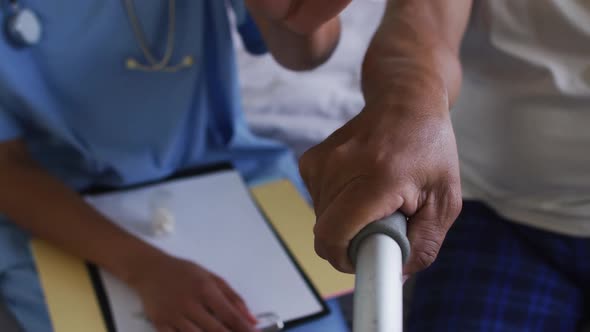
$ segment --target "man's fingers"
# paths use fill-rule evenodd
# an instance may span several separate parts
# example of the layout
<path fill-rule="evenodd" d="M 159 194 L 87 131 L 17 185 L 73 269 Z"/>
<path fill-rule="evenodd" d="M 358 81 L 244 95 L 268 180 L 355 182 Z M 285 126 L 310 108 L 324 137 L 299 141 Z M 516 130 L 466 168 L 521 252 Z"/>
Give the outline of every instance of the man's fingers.
<path fill-rule="evenodd" d="M 433 263 L 437 256 L 446 232 L 439 226 L 435 220 L 423 216 L 433 212 L 424 212 L 428 207 L 424 207 L 410 219 L 408 227 L 408 236 L 411 246 L 410 258 L 404 268 L 404 274 L 410 275 L 426 268 Z"/>
<path fill-rule="evenodd" d="M 420 271 L 430 266 L 436 258 L 441 247 L 447 232 L 456 218 L 461 208 L 461 203 L 460 192 L 455 194 L 448 190 L 444 190 L 441 194 L 430 194 L 425 203 L 409 221 L 408 226 L 408 236 L 411 246 L 411 253 L 408 262 L 404 268 L 404 274 L 410 275 Z"/>
<path fill-rule="evenodd" d="M 314 210 L 317 213 L 319 206 L 319 189 L 322 183 L 317 180 L 322 171 L 322 167 L 316 163 L 317 159 L 316 155 L 321 147 L 321 143 L 320 145 L 313 147 L 308 150 L 300 157 L 298 165 L 300 174 L 303 180 L 312 199 Z"/>
<path fill-rule="evenodd" d="M 350 183 L 333 200 L 319 217 L 314 229 L 315 237 L 315 248 L 319 256 L 326 259 L 337 269 L 343 272 L 352 273 L 353 269 L 347 253 L 349 244 L 353 237 L 365 226 L 371 222 L 378 220 L 395 212 L 403 205 L 404 201 L 401 195 L 391 193 L 383 183 L 362 178 Z"/>
<path fill-rule="evenodd" d="M 307 150 L 299 159 L 299 170 L 303 180 L 312 198 L 316 215 L 319 216 L 323 208 L 319 201 L 326 198 L 320 197 L 321 189 L 328 184 L 324 181 L 330 177 L 326 175 L 333 175 L 334 168 L 330 168 L 330 166 L 325 158 L 334 152 L 333 146 L 341 146 L 347 137 L 354 132 L 354 123 L 360 115 L 357 115 L 350 121 L 327 137 L 323 142 Z M 351 164 L 345 155 L 345 158 L 331 163 L 335 163 L 341 174 L 348 174 L 342 171 L 342 167 Z"/>

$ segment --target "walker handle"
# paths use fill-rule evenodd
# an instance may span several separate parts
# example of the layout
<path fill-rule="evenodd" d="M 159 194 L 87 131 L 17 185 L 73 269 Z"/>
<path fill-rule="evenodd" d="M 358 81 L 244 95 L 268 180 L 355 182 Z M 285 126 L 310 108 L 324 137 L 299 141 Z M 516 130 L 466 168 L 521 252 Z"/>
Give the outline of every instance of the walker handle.
<path fill-rule="evenodd" d="M 352 241 L 349 247 L 349 255 L 356 269 L 356 274 L 354 302 L 353 332 L 403 332 L 403 297 L 402 292 L 403 288 L 402 273 L 403 265 L 407 261 L 410 251 L 410 244 L 406 234 L 406 217 L 399 212 L 370 224 L 363 229 Z"/>

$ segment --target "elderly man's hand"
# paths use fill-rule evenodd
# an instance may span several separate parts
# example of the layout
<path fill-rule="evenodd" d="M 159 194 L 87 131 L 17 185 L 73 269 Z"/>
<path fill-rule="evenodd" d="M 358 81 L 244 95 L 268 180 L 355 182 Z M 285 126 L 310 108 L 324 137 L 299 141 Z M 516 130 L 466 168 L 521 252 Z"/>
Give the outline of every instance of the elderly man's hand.
<path fill-rule="evenodd" d="M 317 30 L 323 24 L 336 17 L 352 0 L 320 0 L 245 0 L 249 8 L 258 12 L 273 20 L 283 22 L 287 27 L 296 32 L 302 34 L 307 34 Z"/>
<path fill-rule="evenodd" d="M 438 102 L 432 100 L 416 103 L 388 102 L 382 99 L 368 101 L 367 107 L 356 117 L 324 141 L 304 154 L 300 161 L 300 171 L 313 199 L 317 220 L 314 231 L 316 252 L 342 272 L 354 272 L 346 253 L 350 240 L 366 225 L 400 210 L 409 217 L 409 236 L 412 253 L 404 270 L 404 274 L 411 274 L 427 267 L 434 261 L 447 231 L 461 210 L 461 198 L 458 159 L 454 135 L 445 97 Z"/>

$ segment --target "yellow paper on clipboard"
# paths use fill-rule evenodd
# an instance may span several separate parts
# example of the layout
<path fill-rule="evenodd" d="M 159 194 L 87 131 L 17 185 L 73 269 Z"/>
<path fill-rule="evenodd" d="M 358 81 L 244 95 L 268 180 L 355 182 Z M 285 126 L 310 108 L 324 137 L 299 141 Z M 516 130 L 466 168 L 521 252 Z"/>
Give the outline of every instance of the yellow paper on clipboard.
<path fill-rule="evenodd" d="M 321 297 L 328 298 L 336 296 L 352 291 L 354 287 L 354 275 L 346 274 L 337 271 L 327 262 L 319 257 L 314 250 L 313 230 L 315 219 L 313 211 L 308 204 L 298 192 L 291 182 L 287 180 L 281 180 L 253 188 L 252 192 L 259 205 L 296 259 L 304 271 L 309 277 L 320 293 Z"/>
<path fill-rule="evenodd" d="M 87 266 L 80 258 L 67 254 L 42 240 L 31 240 L 31 247 L 36 263 L 53 327 L 55 332 L 73 332 L 77 331 L 92 332 L 107 332 L 107 330 L 98 301 L 95 295 L 94 287 L 89 276 Z"/>

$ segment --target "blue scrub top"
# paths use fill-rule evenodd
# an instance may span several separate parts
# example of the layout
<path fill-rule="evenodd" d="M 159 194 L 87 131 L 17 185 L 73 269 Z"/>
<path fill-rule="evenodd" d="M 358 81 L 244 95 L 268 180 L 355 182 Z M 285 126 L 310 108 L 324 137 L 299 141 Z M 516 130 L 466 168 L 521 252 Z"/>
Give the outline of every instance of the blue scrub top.
<path fill-rule="evenodd" d="M 19 49 L 11 45 L 3 33 L 0 39 L 0 141 L 23 137 L 36 160 L 71 187 L 81 189 L 94 185 L 121 186 L 160 178 L 179 170 L 225 161 L 232 161 L 248 181 L 279 177 L 297 178 L 296 166 L 290 153 L 281 144 L 254 136 L 248 129 L 241 110 L 231 29 L 237 28 L 248 49 L 254 53 L 264 53 L 265 47 L 259 33 L 240 0 L 231 1 L 237 23 L 235 27 L 229 22 L 226 0 L 176 0 L 175 48 L 171 64 L 177 63 L 188 54 L 196 61 L 191 68 L 172 73 L 131 71 L 125 67 L 126 58 L 132 57 L 146 63 L 134 34 L 122 0 L 20 0 L 21 7 L 31 8 L 40 17 L 44 33 L 39 44 Z M 136 13 L 153 52 L 161 57 L 165 49 L 168 24 L 168 1 L 154 0 L 135 1 Z M 7 15 L 7 1 L 2 1 L 2 25 Z"/>

